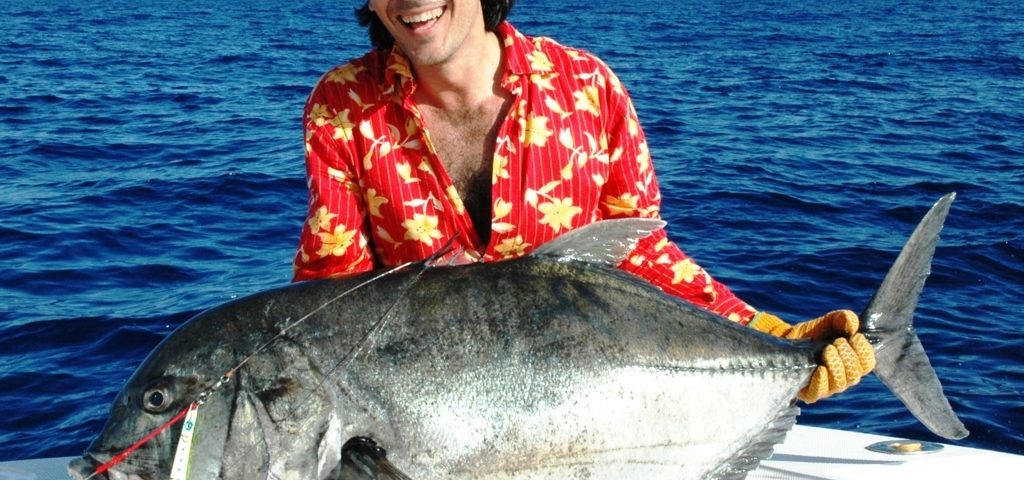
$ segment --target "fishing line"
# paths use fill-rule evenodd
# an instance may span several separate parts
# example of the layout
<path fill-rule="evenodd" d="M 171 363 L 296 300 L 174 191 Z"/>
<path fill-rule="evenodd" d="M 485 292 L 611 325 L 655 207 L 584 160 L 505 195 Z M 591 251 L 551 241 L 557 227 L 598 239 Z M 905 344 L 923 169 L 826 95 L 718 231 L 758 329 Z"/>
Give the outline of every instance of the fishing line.
<path fill-rule="evenodd" d="M 301 324 L 313 315 L 335 302 L 357 290 L 386 276 L 405 268 L 414 262 L 408 262 L 383 272 L 345 291 L 330 299 L 298 319 L 298 320 L 283 328 L 273 337 L 259 347 L 226 373 L 223 378 L 230 378 L 243 366 L 251 360 L 252 358 L 266 350 L 272 344 L 285 335 L 288 331 Z M 285 319 L 286 323 L 290 318 Z"/>
<path fill-rule="evenodd" d="M 368 330 L 334 366 L 324 371 L 319 380 L 306 396 L 293 405 L 288 416 L 289 420 L 295 418 L 298 410 L 313 398 L 314 393 L 326 390 L 325 384 L 332 374 L 345 366 L 360 354 L 365 346 L 371 343 L 373 336 L 382 330 L 386 325 L 395 306 L 406 297 L 407 293 L 427 269 L 445 264 L 440 261 L 454 251 L 456 255 L 460 255 L 461 251 L 455 251 L 452 247 L 456 239 L 452 237 L 431 256 L 420 262 L 422 267 L 407 285 Z M 234 368 L 232 372 L 237 371 L 242 365 L 284 334 L 286 330 L 295 326 L 332 303 L 360 288 L 369 284 L 385 276 L 407 267 L 418 262 L 407 262 L 368 280 L 342 293 L 300 318 L 296 323 L 289 326 Z M 245 458 L 244 454 L 234 463 L 229 466 L 234 466 Z M 450 266 L 454 264 L 450 258 L 446 264 Z"/>
<path fill-rule="evenodd" d="M 313 315 L 335 302 L 357 290 L 382 278 L 405 268 L 415 262 L 407 262 L 376 275 L 335 296 L 280 330 L 277 334 L 257 348 L 224 374 L 212 386 L 200 393 L 195 401 L 191 402 L 176 415 L 113 457 L 108 461 L 98 466 L 85 480 L 89 480 L 104 473 L 113 467 L 121 463 L 139 448 L 173 425 L 191 416 L 192 428 L 195 428 L 195 419 L 196 411 L 206 400 L 210 395 L 218 390 L 232 378 L 239 369 L 249 362 L 252 358 L 261 353 L 290 330 L 301 324 Z M 185 452 L 184 456 L 187 463 L 188 445 L 179 445 Z M 394 305 L 392 304 L 377 324 L 378 326 Z M 192 433 L 190 430 L 188 441 L 179 443 L 190 443 Z M 179 463 L 179 459 L 175 457 L 175 464 Z M 413 281 L 419 278 L 419 273 Z M 364 335 L 364 341 L 369 337 Z M 322 387 L 322 381 L 317 387 Z"/>
<path fill-rule="evenodd" d="M 384 311 L 381 315 L 367 331 L 339 361 L 332 367 L 324 371 L 319 380 L 305 397 L 294 404 L 287 418 L 292 419 L 296 417 L 297 411 L 312 399 L 315 393 L 326 390 L 325 384 L 332 374 L 348 364 L 362 352 L 365 346 L 371 343 L 373 337 L 385 327 L 395 306 L 406 297 L 407 293 L 427 269 L 433 266 L 432 261 L 441 255 L 438 254 L 423 262 L 424 268 L 417 272 L 407 286 L 403 288 L 397 297 Z M 327 305 L 325 304 L 304 317 L 303 320 Z M 239 458 L 232 466 L 244 460 L 246 456 L 239 456 Z M 414 262 L 409 262 L 395 269 L 406 267 Z M 448 252 L 447 244 L 440 252 Z M 343 294 L 350 293 L 353 289 Z M 378 277 L 370 280 L 376 280 Z"/>

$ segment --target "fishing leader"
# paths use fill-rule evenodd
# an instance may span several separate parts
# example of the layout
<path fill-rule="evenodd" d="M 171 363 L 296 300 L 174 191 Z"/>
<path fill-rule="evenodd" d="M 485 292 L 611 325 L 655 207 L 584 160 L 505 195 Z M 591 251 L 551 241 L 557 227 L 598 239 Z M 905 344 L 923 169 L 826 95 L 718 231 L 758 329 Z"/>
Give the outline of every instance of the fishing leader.
<path fill-rule="evenodd" d="M 451 262 L 495 261 L 521 256 L 568 231 L 605 218 L 638 217 L 659 218 L 660 194 L 647 143 L 628 93 L 610 68 L 594 55 L 545 38 L 524 36 L 506 20 L 514 0 L 370 0 L 355 12 L 360 24 L 367 28 L 373 48 L 362 57 L 328 71 L 315 86 L 303 113 L 309 205 L 294 263 L 294 281 L 348 275 L 430 258 L 443 246 L 452 245 Z M 874 351 L 859 330 L 857 314 L 841 309 L 794 326 L 749 306 L 692 260 L 661 229 L 642 240 L 620 266 L 666 292 L 752 328 L 781 337 L 830 341 L 808 386 L 798 396 L 810 403 L 847 389 L 874 367 Z"/>

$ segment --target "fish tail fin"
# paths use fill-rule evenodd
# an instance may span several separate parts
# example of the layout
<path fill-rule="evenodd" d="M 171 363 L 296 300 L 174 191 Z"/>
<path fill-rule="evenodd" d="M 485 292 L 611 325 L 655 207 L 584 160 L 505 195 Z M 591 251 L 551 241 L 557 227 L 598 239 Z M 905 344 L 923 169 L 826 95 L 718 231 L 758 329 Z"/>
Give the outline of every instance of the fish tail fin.
<path fill-rule="evenodd" d="M 907 242 L 866 309 L 861 315 L 862 332 L 876 349 L 876 375 L 904 404 L 913 415 L 932 432 L 947 439 L 960 439 L 968 436 L 968 431 L 952 410 L 912 324 L 914 310 L 931 267 L 931 262 L 945 218 L 955 197 L 955 192 L 942 197 L 922 219 Z"/>

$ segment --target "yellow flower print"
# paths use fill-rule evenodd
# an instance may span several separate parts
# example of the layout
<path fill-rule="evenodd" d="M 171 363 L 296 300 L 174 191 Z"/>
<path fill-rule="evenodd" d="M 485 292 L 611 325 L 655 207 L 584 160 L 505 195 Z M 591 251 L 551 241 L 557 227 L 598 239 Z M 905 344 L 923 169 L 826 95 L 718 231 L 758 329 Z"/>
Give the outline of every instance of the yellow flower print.
<path fill-rule="evenodd" d="M 335 169 L 332 167 L 328 167 L 327 172 L 331 179 L 339 183 L 347 190 L 359 196 L 361 189 L 361 185 L 357 182 L 345 172 L 341 170 Z"/>
<path fill-rule="evenodd" d="M 687 283 L 691 283 L 694 279 L 696 275 L 700 272 L 700 268 L 690 259 L 686 259 L 673 265 L 669 268 L 675 273 L 671 284 L 677 284 L 684 281 Z"/>
<path fill-rule="evenodd" d="M 333 70 L 327 75 L 326 80 L 332 82 L 344 84 L 347 83 L 356 83 L 357 81 L 356 75 L 366 69 L 361 66 L 357 66 L 352 64 L 348 64 Z"/>
<path fill-rule="evenodd" d="M 329 121 L 335 130 L 333 137 L 335 139 L 341 139 L 347 141 L 353 140 L 352 132 L 355 125 L 349 118 L 350 110 L 345 109 Z"/>
<path fill-rule="evenodd" d="M 402 161 L 396 164 L 396 170 L 402 180 L 406 183 L 413 183 L 421 181 L 412 175 L 413 170 L 411 165 L 407 162 Z M 383 148 L 381 154 L 386 154 Z"/>
<path fill-rule="evenodd" d="M 507 179 L 511 177 L 507 168 L 509 161 L 508 157 L 495 153 L 494 156 L 492 168 L 492 184 L 497 184 L 499 179 Z"/>
<path fill-rule="evenodd" d="M 378 195 L 375 189 L 371 188 L 366 190 L 365 199 L 371 215 L 382 219 L 383 217 L 380 211 L 380 207 L 384 204 L 390 202 L 387 198 Z"/>
<path fill-rule="evenodd" d="M 532 245 L 523 241 L 522 235 L 518 235 L 514 238 L 507 238 L 502 240 L 499 245 L 495 246 L 495 250 L 505 258 L 508 258 L 521 256 L 526 252 L 524 251 Z"/>
<path fill-rule="evenodd" d="M 643 265 L 646 260 L 646 258 L 642 255 L 634 255 L 629 258 L 630 265 L 631 264 L 638 267 Z"/>
<path fill-rule="evenodd" d="M 543 90 L 556 90 L 552 82 L 558 75 L 556 73 L 546 74 L 538 74 L 534 73 L 529 76 L 530 82 L 540 89 Z"/>
<path fill-rule="evenodd" d="M 573 95 L 576 100 L 575 105 L 576 110 L 588 112 L 595 116 L 599 116 L 600 102 L 599 92 L 598 89 L 592 86 L 585 86 L 582 90 L 574 92 Z"/>
<path fill-rule="evenodd" d="M 554 65 L 546 54 L 543 51 L 537 50 L 527 55 L 528 59 L 530 60 L 531 66 L 534 70 L 542 72 L 548 72 L 553 69 Z"/>
<path fill-rule="evenodd" d="M 362 100 L 358 93 L 354 90 L 349 90 L 347 96 L 358 106 L 359 106 L 362 111 L 364 111 L 373 106 L 373 104 L 367 103 Z"/>
<path fill-rule="evenodd" d="M 497 198 L 493 204 L 493 216 L 491 224 L 491 227 L 494 232 L 501 233 L 506 233 L 516 229 L 515 225 L 501 220 L 510 214 L 513 208 L 512 202 L 508 202 L 501 198 Z"/>
<path fill-rule="evenodd" d="M 637 162 L 639 165 L 639 172 L 642 173 L 648 171 L 650 168 L 650 156 L 648 146 L 646 141 L 640 143 L 639 147 L 639 151 L 636 158 Z"/>
<path fill-rule="evenodd" d="M 308 219 L 308 223 L 313 234 L 318 234 L 321 230 L 328 230 L 329 232 L 331 222 L 337 215 L 329 212 L 326 206 L 321 206 L 314 215 Z"/>
<path fill-rule="evenodd" d="M 376 229 L 377 238 L 389 244 L 394 248 L 397 248 L 399 243 L 394 240 L 388 231 L 381 226 L 377 226 Z"/>
<path fill-rule="evenodd" d="M 525 201 L 530 205 L 536 207 L 540 196 L 543 196 L 548 199 L 553 198 L 547 194 L 559 186 L 563 182 L 560 180 L 555 180 L 546 184 L 538 190 L 527 189 L 524 196 Z"/>
<path fill-rule="evenodd" d="M 419 127 L 417 121 L 414 117 L 410 117 L 406 122 L 405 127 L 405 132 L 407 137 L 412 137 L 419 132 Z"/>
<path fill-rule="evenodd" d="M 705 286 L 703 292 L 705 296 L 709 301 L 713 302 L 717 300 L 717 293 L 714 289 L 710 276 L 705 272 L 703 272 L 705 282 Z"/>
<path fill-rule="evenodd" d="M 442 237 L 441 232 L 437 229 L 439 221 L 437 217 L 417 213 L 410 219 L 405 220 L 402 224 L 406 231 L 404 238 L 406 240 L 420 241 L 428 245 L 432 245 L 434 239 L 439 239 Z"/>
<path fill-rule="evenodd" d="M 660 218 L 660 209 L 657 204 L 653 204 L 646 208 L 642 208 L 638 210 L 639 214 L 638 216 L 645 218 L 651 218 L 656 219 Z"/>
<path fill-rule="evenodd" d="M 353 239 L 358 231 L 354 229 L 346 231 L 344 225 L 339 225 L 334 229 L 333 233 L 321 232 L 317 235 L 323 243 L 316 254 L 323 257 L 330 255 L 341 256 L 352 244 Z"/>
<path fill-rule="evenodd" d="M 544 216 L 540 219 L 540 223 L 548 226 L 558 233 L 563 228 L 569 229 L 572 228 L 572 218 L 582 212 L 582 208 L 573 205 L 572 198 L 563 198 L 562 200 L 554 199 L 553 201 L 541 203 L 537 208 Z"/>
<path fill-rule="evenodd" d="M 606 196 L 604 202 L 611 216 L 618 216 L 622 215 L 627 216 L 632 216 L 636 211 L 639 199 L 639 195 L 632 195 L 627 192 L 618 197 Z"/>
<path fill-rule="evenodd" d="M 461 215 L 465 212 L 464 206 L 463 202 L 458 193 L 454 185 L 447 186 L 446 193 L 447 197 L 454 207 L 456 212 Z"/>
<path fill-rule="evenodd" d="M 622 86 L 621 82 L 617 76 L 612 73 L 609 77 L 609 82 L 615 92 L 621 96 L 626 94 Z"/>
<path fill-rule="evenodd" d="M 425 157 L 423 157 L 417 167 L 418 170 L 423 172 L 428 175 L 432 176 L 436 176 L 432 166 L 430 164 L 429 160 Z"/>
<path fill-rule="evenodd" d="M 404 56 L 393 56 L 394 60 L 388 67 L 388 70 L 398 74 L 398 75 L 409 78 L 413 77 L 411 70 Z"/>
<path fill-rule="evenodd" d="M 571 180 L 574 175 L 574 163 L 571 158 L 563 167 L 560 172 L 560 175 L 563 180 Z"/>
<path fill-rule="evenodd" d="M 316 126 L 321 127 L 327 122 L 331 115 L 327 106 L 320 104 L 314 104 L 309 113 L 309 121 L 312 121 Z"/>
<path fill-rule="evenodd" d="M 371 122 L 367 120 L 362 120 L 359 125 L 359 131 L 362 136 L 375 141 L 376 139 L 376 134 L 374 131 L 373 126 Z"/>
<path fill-rule="evenodd" d="M 545 106 L 554 113 L 558 114 L 563 119 L 571 115 L 571 112 L 566 112 L 561 106 L 555 98 L 551 97 L 545 97 L 544 102 Z"/>
<path fill-rule="evenodd" d="M 508 202 L 501 198 L 499 198 L 494 201 L 493 207 L 494 219 L 496 220 L 501 219 L 511 213 L 513 206 L 511 202 Z"/>
<path fill-rule="evenodd" d="M 571 128 L 564 128 L 559 135 L 558 139 L 560 144 L 567 149 L 572 150 L 576 150 L 575 143 Z"/>
<path fill-rule="evenodd" d="M 605 87 L 605 80 L 604 76 L 598 68 L 592 72 L 586 73 L 581 73 L 574 76 L 576 78 L 580 80 L 585 82 L 589 82 L 593 85 L 596 85 L 601 87 Z"/>
<path fill-rule="evenodd" d="M 537 116 L 531 113 L 528 118 L 520 119 L 522 131 L 520 140 L 524 147 L 535 145 L 542 147 L 546 145 L 547 139 L 554 134 L 548 127 L 549 118 L 542 116 Z"/>

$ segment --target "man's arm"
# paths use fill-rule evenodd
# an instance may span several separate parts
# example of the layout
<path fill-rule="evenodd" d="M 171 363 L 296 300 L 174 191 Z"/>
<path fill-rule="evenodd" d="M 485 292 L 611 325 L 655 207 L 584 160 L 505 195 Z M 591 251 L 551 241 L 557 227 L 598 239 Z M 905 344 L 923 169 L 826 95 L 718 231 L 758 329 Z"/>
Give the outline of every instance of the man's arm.
<path fill-rule="evenodd" d="M 641 241 L 633 253 L 620 267 L 645 279 L 669 293 L 735 321 L 749 325 L 758 331 L 789 339 L 830 342 L 822 354 L 821 360 L 808 385 L 799 392 L 799 398 L 808 404 L 843 391 L 859 382 L 875 365 L 874 351 L 863 335 L 858 333 L 859 325 L 856 314 L 848 310 L 839 310 L 796 325 L 789 325 L 777 317 L 765 312 L 758 312 L 737 297 L 724 285 L 714 279 L 675 245 L 662 229 Z M 602 209 L 606 217 L 637 216 L 657 218 L 660 206 L 660 195 L 643 134 L 628 96 L 614 80 L 609 89 L 609 106 L 614 110 L 609 127 L 609 146 L 612 156 L 621 155 L 603 192 Z"/>
<path fill-rule="evenodd" d="M 629 96 L 616 77 L 608 70 L 608 85 L 605 97 L 605 104 L 609 111 L 605 114 L 610 156 L 613 160 L 609 177 L 602 190 L 601 208 L 605 218 L 618 218 L 630 216 L 660 218 L 660 192 L 645 138 Z M 668 239 L 663 228 L 641 241 L 635 250 L 620 267 L 645 279 L 666 292 L 738 322 L 747 324 L 756 311 L 736 296 L 723 284 L 717 281 L 687 255 L 673 242 Z"/>
<path fill-rule="evenodd" d="M 373 257 L 364 231 L 365 215 L 360 189 L 352 167 L 355 163 L 352 136 L 354 126 L 353 112 L 342 100 L 346 98 L 337 85 L 332 85 L 328 74 L 321 80 L 308 100 L 303 117 L 306 155 L 306 171 L 309 190 L 308 214 L 304 222 L 294 263 L 294 281 L 352 274 L 373 269 Z"/>

